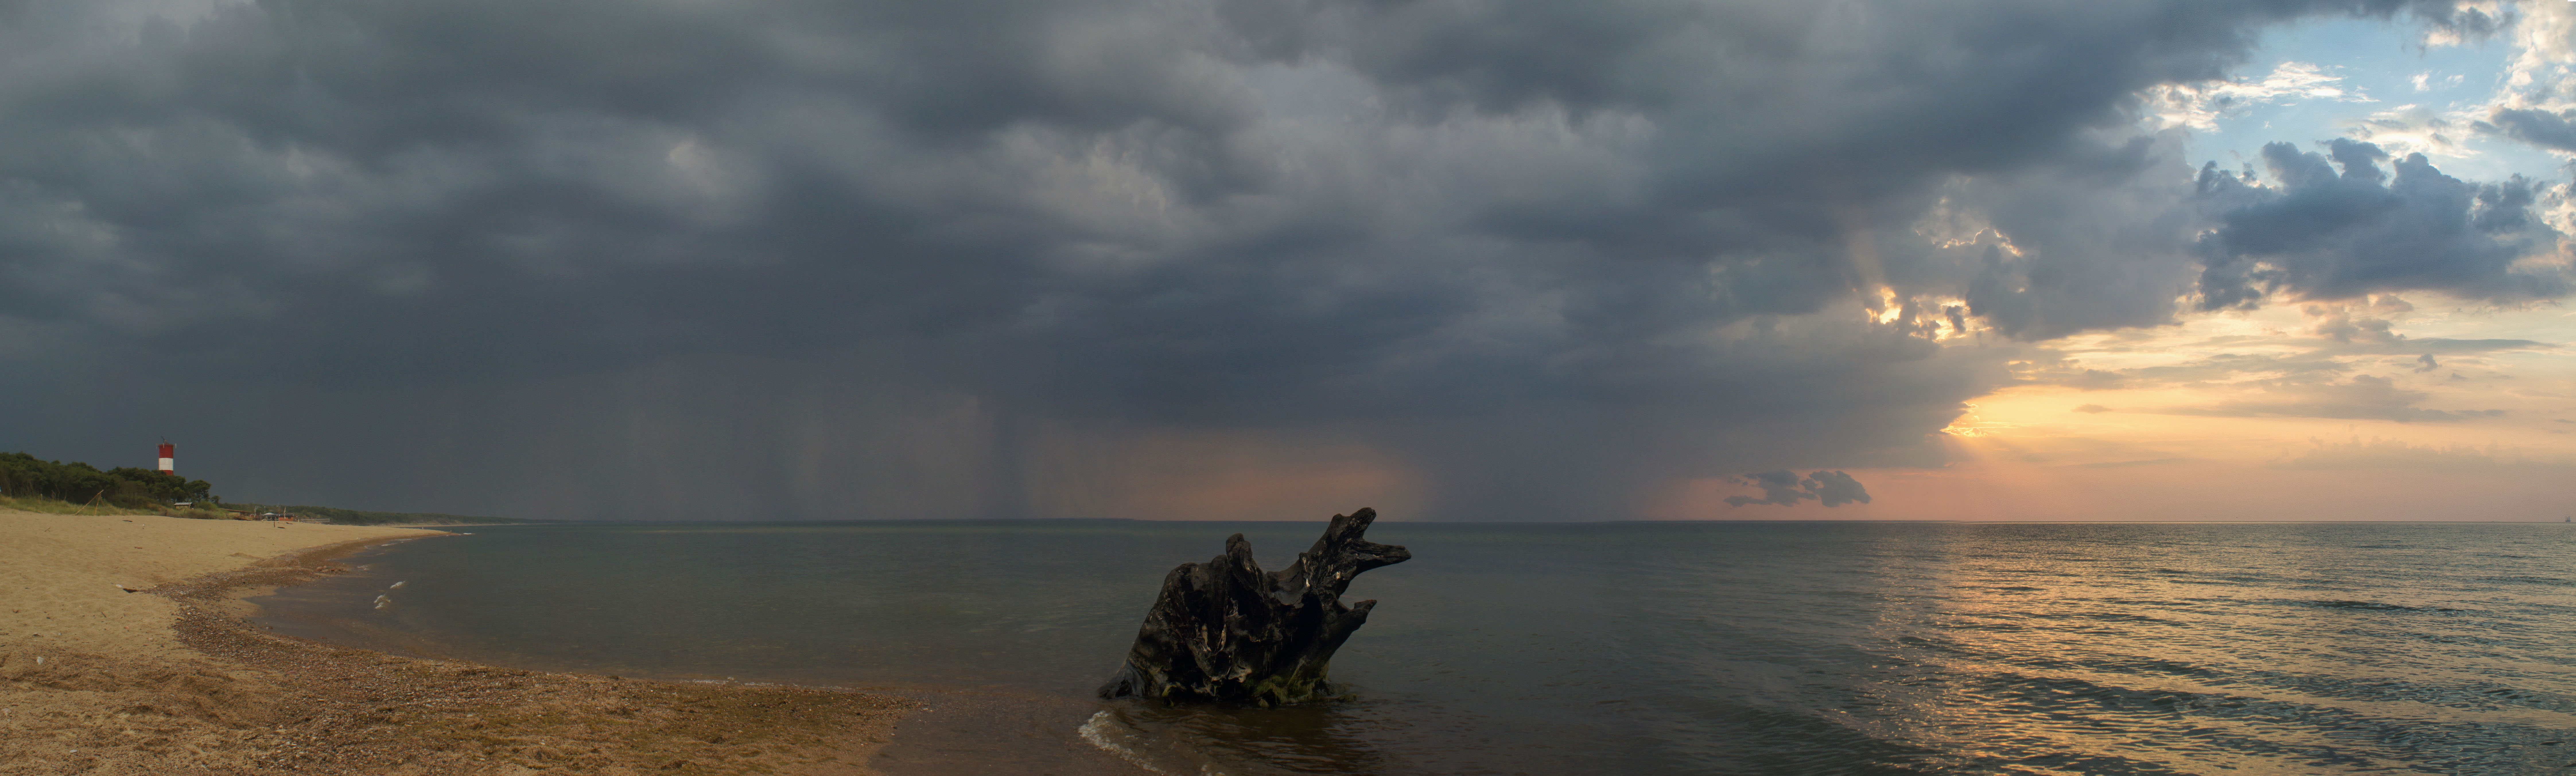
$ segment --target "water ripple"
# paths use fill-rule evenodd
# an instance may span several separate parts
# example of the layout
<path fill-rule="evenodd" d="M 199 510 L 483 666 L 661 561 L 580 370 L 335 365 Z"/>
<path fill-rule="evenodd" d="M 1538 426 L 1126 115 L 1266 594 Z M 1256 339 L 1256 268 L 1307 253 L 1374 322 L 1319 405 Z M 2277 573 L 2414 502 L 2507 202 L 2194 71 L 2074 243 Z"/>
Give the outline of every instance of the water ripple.
<path fill-rule="evenodd" d="M 846 686 L 907 682 L 1001 686 L 1059 695 L 1086 710 L 1061 728 L 1154 769 L 1177 774 L 2100 774 L 2331 773 L 2565 774 L 2576 759 L 2575 527 L 2490 524 L 1754 524 L 1432 525 L 1381 522 L 1370 538 L 1411 547 L 1416 560 L 1359 579 L 1351 596 L 1382 602 L 1332 666 L 1352 700 L 1268 710 L 1083 701 L 1121 654 L 1164 571 L 1213 554 L 1226 534 L 1242 530 L 1272 567 L 1312 540 L 1314 525 L 1120 522 L 737 526 L 505 526 L 387 551 L 364 571 L 286 594 L 452 654 L 520 665 L 682 678 L 711 675 Z M 394 579 L 411 579 L 399 607 L 364 609 Z"/>

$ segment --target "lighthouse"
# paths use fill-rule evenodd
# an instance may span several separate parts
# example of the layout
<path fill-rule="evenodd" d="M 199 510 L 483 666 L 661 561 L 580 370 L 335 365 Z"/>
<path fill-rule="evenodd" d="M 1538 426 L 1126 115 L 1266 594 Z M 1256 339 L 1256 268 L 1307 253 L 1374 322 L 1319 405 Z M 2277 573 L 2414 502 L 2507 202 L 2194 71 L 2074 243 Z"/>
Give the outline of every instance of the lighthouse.
<path fill-rule="evenodd" d="M 174 463 L 175 447 L 172 443 L 164 442 L 158 446 L 158 470 L 165 474 L 175 474 Z"/>

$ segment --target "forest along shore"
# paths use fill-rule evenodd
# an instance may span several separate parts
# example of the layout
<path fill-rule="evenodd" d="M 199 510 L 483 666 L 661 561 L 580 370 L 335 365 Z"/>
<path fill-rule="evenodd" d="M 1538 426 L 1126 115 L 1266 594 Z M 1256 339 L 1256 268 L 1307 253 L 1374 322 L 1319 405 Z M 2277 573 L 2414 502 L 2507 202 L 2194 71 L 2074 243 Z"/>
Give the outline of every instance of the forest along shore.
<path fill-rule="evenodd" d="M 439 531 L 378 527 L 191 520 L 145 515 L 64 515 L 0 510 L 0 774 L 308 774 L 731 773 L 860 774 L 913 702 L 889 696 L 798 688 L 666 683 L 510 670 L 459 662 L 407 658 L 274 636 L 242 618 L 254 608 L 239 598 L 343 570 L 332 559 L 371 545 L 447 535 Z"/>

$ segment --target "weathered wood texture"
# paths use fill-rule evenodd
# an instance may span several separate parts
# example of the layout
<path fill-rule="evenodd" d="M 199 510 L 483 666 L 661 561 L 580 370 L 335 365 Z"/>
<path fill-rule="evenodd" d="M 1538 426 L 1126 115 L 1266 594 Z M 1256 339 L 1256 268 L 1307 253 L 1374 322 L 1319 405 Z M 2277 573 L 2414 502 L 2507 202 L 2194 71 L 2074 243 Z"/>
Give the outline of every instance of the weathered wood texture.
<path fill-rule="evenodd" d="M 1098 690 L 1102 698 L 1134 696 L 1166 700 L 1197 699 L 1238 702 L 1268 706 L 1302 702 L 1330 696 L 1326 675 L 1332 654 L 1362 625 L 1376 602 L 1370 599 L 1346 606 L 1339 600 L 1356 574 L 1411 559 L 1406 548 L 1367 542 L 1362 537 L 1377 515 L 1365 507 L 1349 515 L 1335 515 L 1322 537 L 1285 570 L 1266 574 L 1255 564 L 1249 543 L 1240 533 L 1227 538 L 1225 553 L 1205 563 L 1185 563 L 1170 572 L 1118 675 Z"/>

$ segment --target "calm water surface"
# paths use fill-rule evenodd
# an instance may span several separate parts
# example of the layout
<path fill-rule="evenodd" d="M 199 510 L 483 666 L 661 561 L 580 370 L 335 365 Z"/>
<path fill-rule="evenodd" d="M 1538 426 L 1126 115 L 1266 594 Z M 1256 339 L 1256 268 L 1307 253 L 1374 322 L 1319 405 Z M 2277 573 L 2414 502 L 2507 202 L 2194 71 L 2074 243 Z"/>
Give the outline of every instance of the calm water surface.
<path fill-rule="evenodd" d="M 1377 524 L 1370 539 L 1409 546 L 1416 560 L 1360 576 L 1349 596 L 1382 602 L 1332 666 L 1351 699 L 1295 709 L 1241 710 L 1090 701 L 1088 693 L 1113 673 L 1167 570 L 1218 554 L 1227 533 L 1245 532 L 1266 569 L 1283 565 L 1318 536 L 1323 523 L 1022 522 L 478 526 L 470 536 L 407 542 L 356 560 L 365 570 L 263 600 L 280 630 L 339 641 L 542 669 L 840 686 L 969 688 L 1051 699 L 1037 722 L 1171 774 L 2222 773 L 2576 774 L 2576 527 L 2559 524 L 1936 524 L 1870 523 Z"/>

